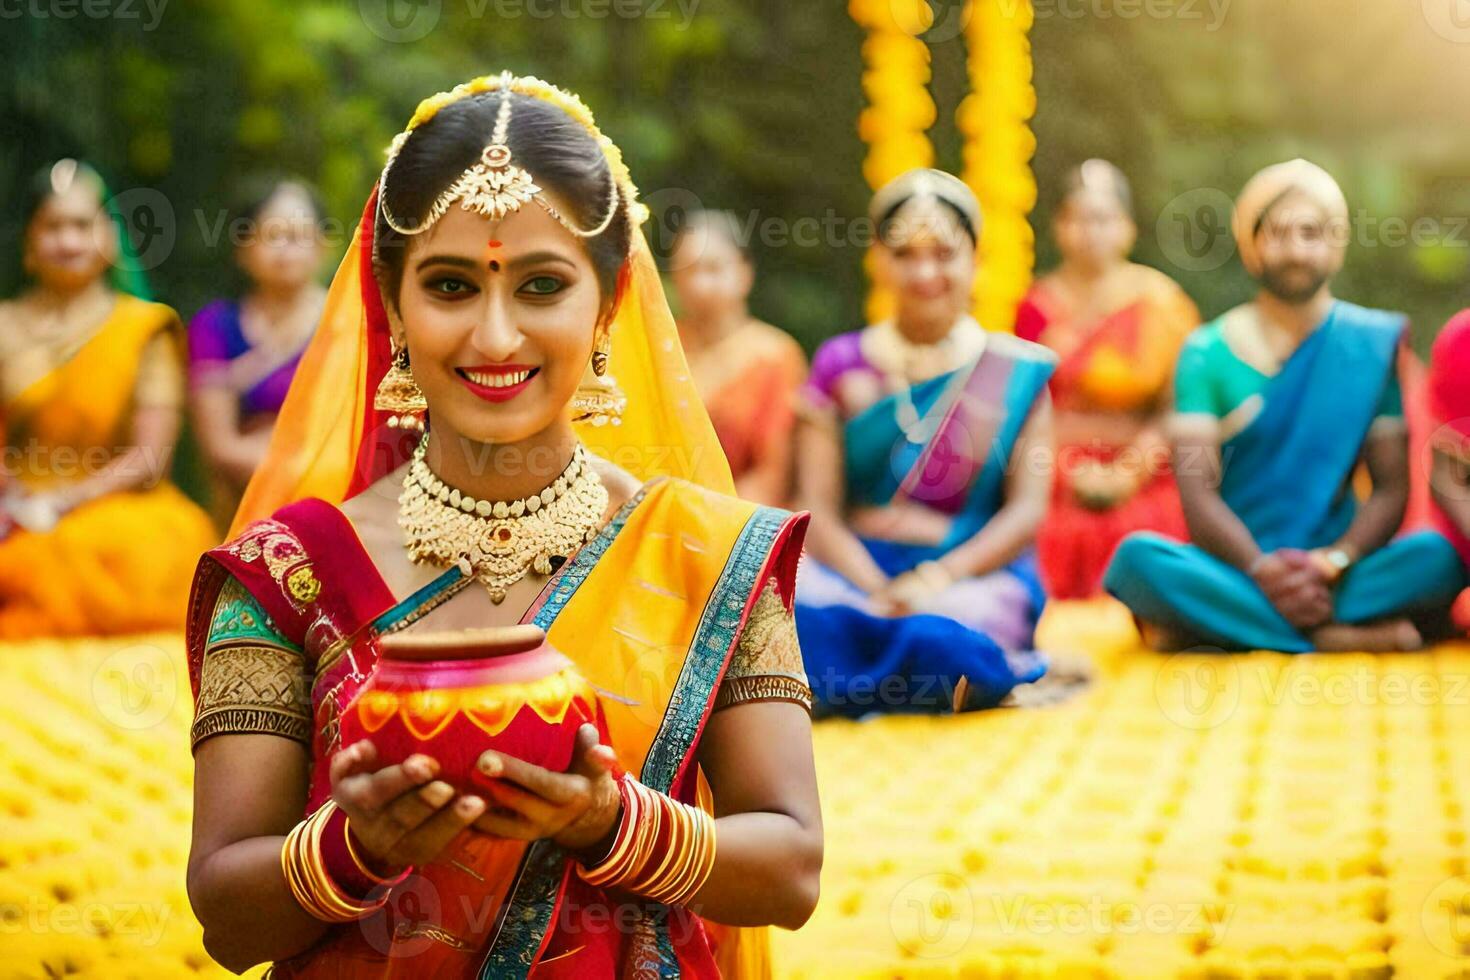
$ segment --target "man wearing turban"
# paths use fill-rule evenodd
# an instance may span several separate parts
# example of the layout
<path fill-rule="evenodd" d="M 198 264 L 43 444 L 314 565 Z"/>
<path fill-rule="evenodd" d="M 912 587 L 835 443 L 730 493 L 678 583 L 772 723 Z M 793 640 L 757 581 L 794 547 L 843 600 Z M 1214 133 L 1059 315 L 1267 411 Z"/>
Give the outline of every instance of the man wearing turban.
<path fill-rule="evenodd" d="M 1452 544 L 1436 531 L 1423 531 L 1395 538 L 1403 520 L 1409 487 L 1406 430 L 1396 364 L 1407 322 L 1402 314 L 1370 309 L 1333 298 L 1329 283 L 1342 266 L 1349 230 L 1347 202 L 1334 179 L 1318 166 L 1300 159 L 1268 167 L 1250 180 L 1237 201 L 1232 225 L 1242 262 L 1261 287 L 1255 298 L 1195 331 L 1181 353 L 1175 375 L 1175 410 L 1171 423 L 1177 477 L 1192 542 L 1184 545 L 1151 533 L 1132 534 L 1116 550 L 1104 584 L 1132 609 L 1151 645 L 1171 648 L 1198 645 L 1297 652 L 1312 650 L 1408 650 L 1424 645 L 1426 629 L 1439 628 L 1466 575 Z M 1353 475 L 1365 463 L 1373 489 L 1361 502 L 1354 491 Z"/>

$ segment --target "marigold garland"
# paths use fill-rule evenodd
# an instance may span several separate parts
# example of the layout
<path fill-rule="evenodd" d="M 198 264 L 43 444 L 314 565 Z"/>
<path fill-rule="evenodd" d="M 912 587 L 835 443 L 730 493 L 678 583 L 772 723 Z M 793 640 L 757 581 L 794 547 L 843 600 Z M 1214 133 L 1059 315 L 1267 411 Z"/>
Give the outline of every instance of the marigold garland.
<path fill-rule="evenodd" d="M 1027 219 L 1037 197 L 1030 163 L 1036 144 L 1028 123 L 1036 108 L 1028 32 L 1034 18 L 1030 0 L 969 0 L 963 13 L 970 91 L 956 111 L 956 124 L 964 139 L 962 177 L 977 194 L 985 214 L 974 308 L 977 318 L 990 329 L 1013 329 L 1015 309 L 1029 285 L 1034 263 L 1034 235 Z M 927 132 L 936 119 L 936 109 L 927 87 L 931 77 L 930 53 L 921 36 L 932 25 L 933 13 L 924 0 L 849 0 L 849 15 L 865 30 L 863 87 L 868 103 L 858 121 L 859 135 L 869 148 L 863 166 L 865 179 L 874 191 L 906 170 L 934 165 L 934 151 Z M 892 314 L 893 297 L 875 285 L 867 300 L 867 316 L 873 323 Z M 872 254 L 864 263 L 872 279 Z"/>
<path fill-rule="evenodd" d="M 1012 330 L 1016 310 L 1030 284 L 1035 260 L 1035 237 L 1027 217 L 1036 204 L 1037 189 L 1030 163 L 1037 145 L 1029 123 L 1036 110 L 1029 31 L 1034 18 L 1031 0 L 968 0 L 964 18 L 970 92 L 956 111 L 956 125 L 964 138 L 962 178 L 978 196 L 986 220 L 980 248 L 981 275 L 977 279 L 975 314 L 991 330 Z"/>
<path fill-rule="evenodd" d="M 849 15 L 868 32 L 862 50 L 865 67 L 861 82 L 868 104 L 859 117 L 858 133 L 869 148 L 863 166 L 865 180 L 874 191 L 907 170 L 934 165 L 934 149 L 926 133 L 936 119 L 936 108 L 927 87 L 931 77 L 929 48 L 919 36 L 932 24 L 932 13 L 924 0 L 849 0 Z M 874 323 L 892 313 L 893 297 L 885 290 L 874 286 L 868 297 L 867 316 Z M 872 278 L 872 257 L 870 252 L 864 264 Z"/>

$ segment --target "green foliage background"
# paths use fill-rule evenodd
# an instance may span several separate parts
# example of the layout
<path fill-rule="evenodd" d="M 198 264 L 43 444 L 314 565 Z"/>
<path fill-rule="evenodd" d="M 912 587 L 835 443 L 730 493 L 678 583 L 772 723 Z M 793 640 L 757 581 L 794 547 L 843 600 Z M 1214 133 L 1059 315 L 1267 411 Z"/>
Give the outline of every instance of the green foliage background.
<path fill-rule="evenodd" d="M 89 17 L 64 0 L 32 0 L 0 26 L 0 187 L 9 188 L 0 216 L 0 292 L 17 287 L 19 230 L 15 191 L 36 168 L 63 154 L 95 161 L 119 192 L 149 187 L 173 210 L 174 244 L 152 274 L 157 293 L 186 315 L 234 285 L 230 249 L 218 223 L 241 181 L 263 172 L 302 174 L 320 187 L 343 243 L 380 165 L 382 149 L 422 96 L 500 67 L 540 75 L 581 93 L 623 150 L 656 217 L 647 230 L 659 250 L 683 206 L 732 208 L 750 226 L 761 275 L 754 302 L 758 314 L 787 327 L 807 345 L 861 322 L 861 244 L 853 223 L 867 203 L 854 121 L 860 109 L 861 35 L 836 0 L 633 0 L 643 17 L 604 16 L 614 0 L 344 0 L 171 0 L 156 19 L 141 0 L 92 0 L 114 16 Z M 1170 204 L 1212 188 L 1229 196 L 1261 165 L 1298 154 L 1314 158 L 1340 175 L 1356 213 L 1373 221 L 1430 219 L 1429 241 L 1394 243 L 1378 231 L 1357 234 L 1338 290 L 1345 298 L 1411 312 L 1422 343 L 1466 298 L 1470 265 L 1470 101 L 1470 45 L 1437 35 L 1417 4 L 1346 0 L 1139 0 L 1038 0 L 1035 30 L 1039 262 L 1044 269 L 1056 259 L 1046 231 L 1061 172 L 1089 155 L 1111 158 L 1133 177 L 1140 228 L 1139 258 L 1176 276 L 1210 315 L 1249 295 L 1249 284 L 1234 260 L 1204 271 L 1173 261 L 1181 234 L 1203 249 L 1229 216 Z M 951 115 L 965 89 L 964 44 L 937 29 L 931 37 L 940 120 L 933 133 L 942 166 L 957 167 L 960 153 Z M 401 44 L 380 36 L 437 7 L 437 21 L 424 37 Z M 826 224 L 827 241 L 796 243 L 781 236 L 802 217 Z M 935 0 L 939 24 L 953 24 L 959 0 Z"/>

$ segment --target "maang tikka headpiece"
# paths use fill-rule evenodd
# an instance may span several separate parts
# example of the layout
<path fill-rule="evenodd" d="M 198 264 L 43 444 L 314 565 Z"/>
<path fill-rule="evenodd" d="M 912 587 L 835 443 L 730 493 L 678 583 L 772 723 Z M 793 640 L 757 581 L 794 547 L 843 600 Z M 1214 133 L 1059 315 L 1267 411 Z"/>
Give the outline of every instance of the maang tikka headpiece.
<path fill-rule="evenodd" d="M 576 237 L 589 238 L 603 233 L 611 224 L 621 204 L 628 206 L 630 218 L 640 224 L 636 195 L 616 148 L 598 131 L 589 111 L 576 97 L 538 79 L 504 74 L 479 78 L 422 102 L 407 128 L 392 141 L 379 183 L 378 208 L 386 224 L 401 235 L 411 236 L 427 231 L 457 200 L 464 209 L 498 221 L 519 210 L 525 202 L 534 200 Z M 609 193 L 605 213 L 596 227 L 580 228 L 558 210 L 544 194 L 529 172 L 513 163 L 511 150 L 506 143 L 512 113 L 511 94 L 515 92 L 554 103 L 585 127 L 601 147 L 609 174 Z M 403 224 L 392 215 L 386 203 L 384 191 L 392 165 L 412 132 L 448 104 L 489 90 L 503 93 L 490 143 L 484 149 L 479 159 L 436 198 L 423 220 L 416 227 Z"/>

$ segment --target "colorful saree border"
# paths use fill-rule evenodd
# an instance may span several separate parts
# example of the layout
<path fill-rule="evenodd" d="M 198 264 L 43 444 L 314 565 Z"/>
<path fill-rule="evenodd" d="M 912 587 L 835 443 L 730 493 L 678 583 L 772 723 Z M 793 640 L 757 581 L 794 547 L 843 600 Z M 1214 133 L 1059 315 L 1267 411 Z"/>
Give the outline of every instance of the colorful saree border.
<path fill-rule="evenodd" d="M 713 697 L 744 619 L 748 602 L 778 534 L 790 515 L 774 508 L 760 507 L 746 522 L 706 606 L 661 724 L 639 777 L 648 787 L 667 793 L 687 767 L 689 750 L 707 718 Z M 544 839 L 530 847 L 479 975 L 480 980 L 510 980 L 527 976 L 548 937 L 559 903 L 560 885 L 567 871 L 563 851 Z M 609 526 L 605 542 L 602 535 L 576 556 L 583 568 L 568 567 L 569 582 L 558 585 L 533 621 L 547 628 L 584 580 L 625 522 L 642 494 L 630 501 Z M 680 970 L 668 925 L 668 907 L 646 904 L 643 917 L 654 929 L 656 962 L 644 964 L 657 969 L 659 977 L 678 978 Z"/>

